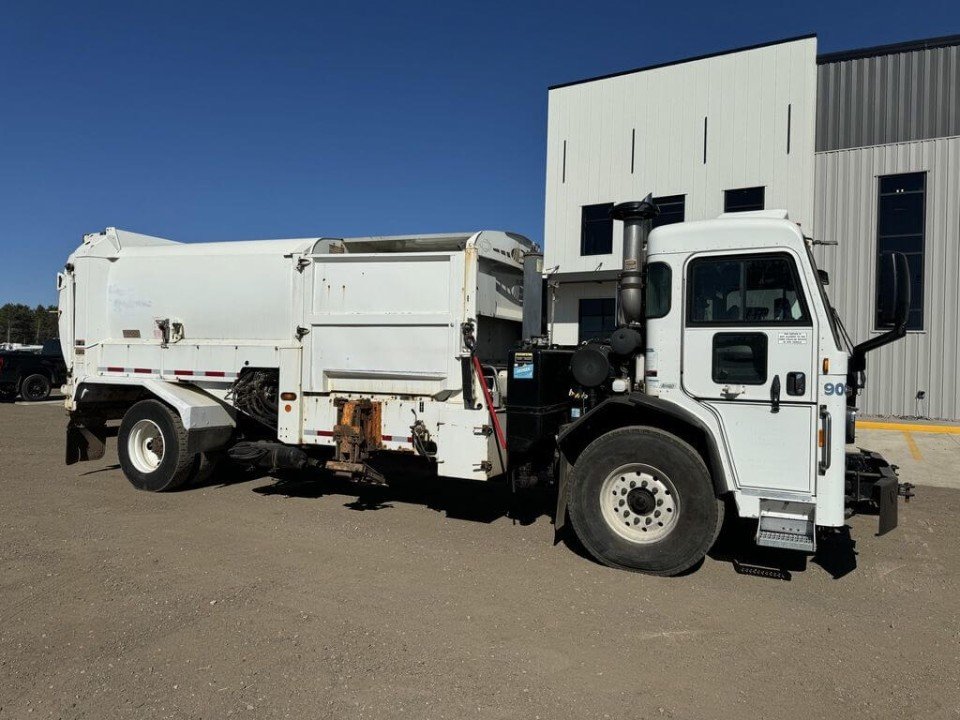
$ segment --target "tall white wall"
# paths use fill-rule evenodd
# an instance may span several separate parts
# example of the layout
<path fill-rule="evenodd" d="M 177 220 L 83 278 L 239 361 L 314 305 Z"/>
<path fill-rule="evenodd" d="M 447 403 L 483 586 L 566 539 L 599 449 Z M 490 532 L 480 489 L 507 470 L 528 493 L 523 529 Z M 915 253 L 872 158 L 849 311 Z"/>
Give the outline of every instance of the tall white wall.
<path fill-rule="evenodd" d="M 621 262 L 621 226 L 615 222 L 612 254 L 580 257 L 581 206 L 637 199 L 652 191 L 657 196 L 686 194 L 686 220 L 714 218 L 723 211 L 723 190 L 765 185 L 766 208 L 785 208 L 806 230 L 812 230 L 816 96 L 816 39 L 809 38 L 558 88 L 549 91 L 545 229 L 545 267 L 560 266 L 559 273 L 619 269 Z M 633 170 L 631 174 L 631 134 L 635 131 Z M 788 104 L 790 108 L 790 153 L 787 149 Z M 707 150 L 704 164 L 704 117 L 707 121 Z"/>

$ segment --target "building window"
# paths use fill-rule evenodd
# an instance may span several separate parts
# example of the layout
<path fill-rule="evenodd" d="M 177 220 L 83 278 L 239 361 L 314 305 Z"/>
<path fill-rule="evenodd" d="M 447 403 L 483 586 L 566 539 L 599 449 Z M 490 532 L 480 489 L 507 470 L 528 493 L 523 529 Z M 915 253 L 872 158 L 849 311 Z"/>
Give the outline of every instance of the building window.
<path fill-rule="evenodd" d="M 685 214 L 685 195 L 676 195 L 654 198 L 654 201 L 659 208 L 660 213 L 653 221 L 654 228 L 675 223 L 683 222 Z"/>
<path fill-rule="evenodd" d="M 579 300 L 579 316 L 578 320 L 579 334 L 579 342 L 594 339 L 606 339 L 616 328 L 616 303 L 614 298 L 592 298 Z"/>
<path fill-rule="evenodd" d="M 582 206 L 581 243 L 581 256 L 612 254 L 613 222 L 610 213 L 613 207 L 613 203 Z"/>
<path fill-rule="evenodd" d="M 908 260 L 911 280 L 911 307 L 906 328 L 920 331 L 923 326 L 923 286 L 925 230 L 925 172 L 885 176 L 879 178 L 877 248 L 876 327 L 881 328 L 879 313 L 882 299 L 892 292 L 892 279 L 885 270 L 890 264 L 888 254 L 894 252 L 903 253 Z"/>
<path fill-rule="evenodd" d="M 688 271 L 689 288 L 687 318 L 689 325 L 784 325 L 801 326 L 810 325 L 810 320 L 794 260 L 788 255 L 779 253 L 766 255 L 712 257 L 693 260 Z"/>
<path fill-rule="evenodd" d="M 724 191 L 724 212 L 730 213 L 760 210 L 764 210 L 764 205 L 765 187 L 751 187 Z"/>

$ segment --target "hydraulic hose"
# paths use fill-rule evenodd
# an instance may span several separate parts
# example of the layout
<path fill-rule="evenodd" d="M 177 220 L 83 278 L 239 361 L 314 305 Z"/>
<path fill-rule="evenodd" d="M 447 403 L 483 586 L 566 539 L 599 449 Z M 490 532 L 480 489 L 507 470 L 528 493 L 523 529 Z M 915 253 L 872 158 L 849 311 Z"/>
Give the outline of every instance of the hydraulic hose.
<path fill-rule="evenodd" d="M 474 354 L 472 357 L 473 364 L 484 395 L 485 402 L 490 415 L 499 446 L 505 451 L 507 448 L 506 439 L 493 405 L 492 396 L 483 376 L 482 366 L 478 357 Z"/>

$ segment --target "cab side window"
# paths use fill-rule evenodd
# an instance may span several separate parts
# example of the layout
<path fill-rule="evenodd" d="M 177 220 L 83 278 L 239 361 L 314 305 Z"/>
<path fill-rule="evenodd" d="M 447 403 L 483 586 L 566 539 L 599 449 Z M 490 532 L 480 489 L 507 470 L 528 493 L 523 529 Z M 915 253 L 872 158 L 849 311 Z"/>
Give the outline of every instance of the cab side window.
<path fill-rule="evenodd" d="M 671 283 L 672 279 L 670 266 L 662 262 L 654 262 L 647 266 L 645 294 L 645 314 L 647 319 L 655 319 L 665 317 L 671 310 Z"/>
<path fill-rule="evenodd" d="M 802 326 L 811 324 L 808 308 L 800 284 L 795 262 L 789 254 L 772 254 L 701 258 L 691 261 L 688 272 L 688 296 L 687 325 L 717 325 L 732 326 L 781 325 Z"/>

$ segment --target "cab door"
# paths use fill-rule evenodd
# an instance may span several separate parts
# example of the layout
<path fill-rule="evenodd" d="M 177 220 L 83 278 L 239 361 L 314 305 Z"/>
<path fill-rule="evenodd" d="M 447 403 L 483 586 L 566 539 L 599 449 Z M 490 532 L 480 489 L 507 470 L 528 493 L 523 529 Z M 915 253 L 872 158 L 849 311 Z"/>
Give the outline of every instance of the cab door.
<path fill-rule="evenodd" d="M 746 252 L 696 255 L 686 262 L 682 384 L 684 391 L 709 409 L 718 418 L 737 477 L 738 487 L 809 494 L 814 492 L 817 417 L 816 400 L 817 325 L 794 253 L 784 252 Z"/>

